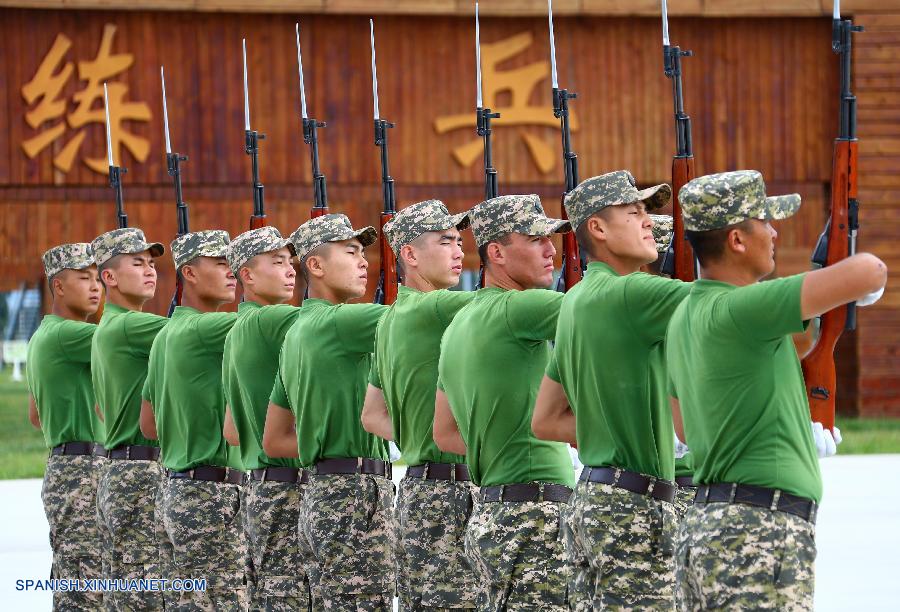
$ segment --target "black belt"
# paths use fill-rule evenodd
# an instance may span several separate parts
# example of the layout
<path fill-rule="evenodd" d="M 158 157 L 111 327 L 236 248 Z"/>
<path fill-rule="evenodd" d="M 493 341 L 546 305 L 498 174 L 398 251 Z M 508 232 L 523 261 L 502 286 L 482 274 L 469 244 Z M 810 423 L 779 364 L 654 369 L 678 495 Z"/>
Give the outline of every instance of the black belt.
<path fill-rule="evenodd" d="M 481 488 L 482 501 L 487 503 L 494 502 L 568 502 L 572 493 L 572 489 L 566 486 L 552 483 L 524 483 L 520 484 L 499 485 Z"/>
<path fill-rule="evenodd" d="M 639 473 L 612 467 L 589 467 L 585 466 L 580 476 L 580 480 L 609 485 L 635 493 L 671 503 L 675 497 L 677 487 L 673 482 L 644 475 Z"/>
<path fill-rule="evenodd" d="M 68 455 L 92 455 L 94 450 L 94 443 L 92 442 L 73 441 L 61 444 L 52 448 L 50 452 L 51 456 Z"/>
<path fill-rule="evenodd" d="M 113 459 L 135 460 L 154 461 L 158 460 L 160 453 L 159 447 L 148 446 L 144 445 L 124 445 L 107 451 L 108 458 Z"/>
<path fill-rule="evenodd" d="M 325 459 L 320 461 L 315 464 L 313 473 L 317 475 L 350 474 L 372 474 L 392 478 L 391 463 L 371 458 L 353 457 L 355 458 L 339 458 Z"/>
<path fill-rule="evenodd" d="M 309 474 L 306 470 L 284 466 L 274 466 L 265 468 L 252 470 L 251 475 L 252 480 L 263 482 L 272 481 L 288 483 L 305 484 L 309 483 Z"/>
<path fill-rule="evenodd" d="M 103 445 L 95 443 L 93 446 L 93 456 L 108 458 L 108 451 Z"/>
<path fill-rule="evenodd" d="M 202 465 L 186 471 L 180 471 L 166 470 L 167 476 L 174 479 L 187 479 L 203 481 L 222 482 L 227 482 L 231 484 L 239 485 L 243 484 L 246 474 L 239 470 L 217 466 Z"/>
<path fill-rule="evenodd" d="M 689 488 L 696 489 L 697 485 L 693 481 L 693 476 L 678 476 L 674 479 L 677 485 L 682 488 Z"/>
<path fill-rule="evenodd" d="M 733 483 L 718 483 L 699 486 L 694 499 L 694 504 L 716 503 L 732 503 L 750 505 L 793 514 L 815 525 L 818 505 L 814 500 L 790 494 L 780 490 L 757 486 Z"/>
<path fill-rule="evenodd" d="M 412 478 L 431 480 L 467 481 L 471 480 L 467 464 L 441 463 L 429 462 L 424 464 L 409 467 L 406 472 L 406 475 Z"/>

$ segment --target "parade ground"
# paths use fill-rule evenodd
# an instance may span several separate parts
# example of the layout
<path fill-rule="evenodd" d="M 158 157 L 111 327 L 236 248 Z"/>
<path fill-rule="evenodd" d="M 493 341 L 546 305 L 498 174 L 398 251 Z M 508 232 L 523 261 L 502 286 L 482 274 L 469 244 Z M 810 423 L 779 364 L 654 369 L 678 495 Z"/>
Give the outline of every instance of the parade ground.
<path fill-rule="evenodd" d="M 900 599 L 900 490 L 896 485 L 900 466 L 900 454 L 887 455 L 864 455 L 832 457 L 821 461 L 825 490 L 825 497 L 817 525 L 818 556 L 816 566 L 816 586 L 815 609 L 820 612 L 897 610 Z M 16 591 L 16 580 L 48 578 L 51 557 L 46 524 L 40 498 L 41 481 L 37 479 L 0 481 L 0 522 L 5 526 L 0 539 L 0 600 L 4 609 L 20 612 L 51 610 L 50 592 Z M 404 472 L 395 470 L 394 479 L 398 482 Z"/>

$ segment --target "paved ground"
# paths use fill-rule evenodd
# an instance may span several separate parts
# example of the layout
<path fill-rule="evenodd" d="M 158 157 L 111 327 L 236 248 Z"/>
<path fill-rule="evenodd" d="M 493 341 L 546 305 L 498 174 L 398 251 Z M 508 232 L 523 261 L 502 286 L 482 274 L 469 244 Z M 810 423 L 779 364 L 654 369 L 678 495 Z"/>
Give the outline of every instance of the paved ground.
<path fill-rule="evenodd" d="M 825 484 L 826 498 L 819 517 L 817 538 L 818 546 L 816 607 L 819 611 L 884 611 L 900 609 L 900 473 L 900 455 L 870 455 L 831 458 L 822 462 Z M 47 578 L 50 562 L 50 551 L 47 539 L 47 527 L 40 500 L 40 481 L 36 480 L 0 481 L 0 525 L 4 525 L 0 538 L 0 603 L 1 608 L 15 611 L 50 610 L 50 594 L 16 591 L 15 580 Z"/>

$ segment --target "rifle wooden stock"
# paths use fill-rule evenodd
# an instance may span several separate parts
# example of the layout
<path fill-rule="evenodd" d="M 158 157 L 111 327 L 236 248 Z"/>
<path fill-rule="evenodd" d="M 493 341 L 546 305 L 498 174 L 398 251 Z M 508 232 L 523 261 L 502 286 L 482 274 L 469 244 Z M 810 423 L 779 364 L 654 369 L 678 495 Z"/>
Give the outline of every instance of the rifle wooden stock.
<path fill-rule="evenodd" d="M 685 237 L 684 223 L 678 198 L 679 191 L 685 184 L 694 178 L 694 160 L 693 156 L 685 157 L 673 157 L 672 171 L 673 195 L 672 203 L 674 224 L 673 228 L 674 278 L 687 282 L 695 280 L 694 254 Z"/>
<path fill-rule="evenodd" d="M 380 279 L 381 303 L 387 305 L 393 304 L 396 300 L 398 291 L 398 280 L 396 262 L 395 256 L 384 233 L 384 225 L 393 219 L 393 213 L 382 213 L 380 219 L 381 226 L 380 245 L 381 269 Z"/>
<path fill-rule="evenodd" d="M 822 423 L 825 428 L 832 429 L 835 421 L 836 372 L 833 354 L 836 344 L 847 325 L 848 309 L 855 305 L 839 306 L 821 316 L 820 332 L 812 351 L 801 361 L 812 420 Z M 857 166 L 858 144 L 856 140 L 840 140 L 835 141 L 831 198 L 831 210 L 825 234 L 827 242 L 827 255 L 825 265 L 831 265 L 851 255 L 850 248 L 850 202 L 857 199 Z"/>
<path fill-rule="evenodd" d="M 562 257 L 562 274 L 564 287 L 565 291 L 569 291 L 573 287 L 583 278 L 582 267 L 574 231 L 562 233 L 562 242 L 563 246 Z M 561 219 L 567 219 L 567 216 L 564 204 L 565 194 L 563 194 L 561 202 Z"/>
<path fill-rule="evenodd" d="M 266 215 L 251 215 L 250 220 L 250 229 L 256 229 L 267 226 L 267 220 Z"/>

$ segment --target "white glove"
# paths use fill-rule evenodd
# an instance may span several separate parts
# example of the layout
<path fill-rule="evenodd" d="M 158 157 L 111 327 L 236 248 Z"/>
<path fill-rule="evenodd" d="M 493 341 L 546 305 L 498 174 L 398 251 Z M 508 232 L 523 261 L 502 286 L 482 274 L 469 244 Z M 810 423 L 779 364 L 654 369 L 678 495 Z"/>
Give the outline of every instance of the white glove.
<path fill-rule="evenodd" d="M 825 429 L 820 422 L 811 422 L 812 432 L 818 455 L 820 458 L 829 457 L 835 455 L 837 451 L 837 446 L 843 440 L 839 429 L 835 426 L 833 431 Z"/>
<path fill-rule="evenodd" d="M 882 288 L 874 292 L 868 294 L 856 302 L 857 306 L 862 307 L 870 306 L 878 301 L 882 296 L 884 292 L 884 286 Z"/>
<path fill-rule="evenodd" d="M 397 461 L 401 456 L 401 451 L 393 441 L 389 441 L 389 451 L 390 461 L 393 462 Z"/>
<path fill-rule="evenodd" d="M 573 466 L 573 468 L 576 472 L 576 474 L 580 473 L 580 472 L 584 466 L 580 460 L 579 452 L 575 448 L 570 445 L 567 445 L 570 456 Z"/>

